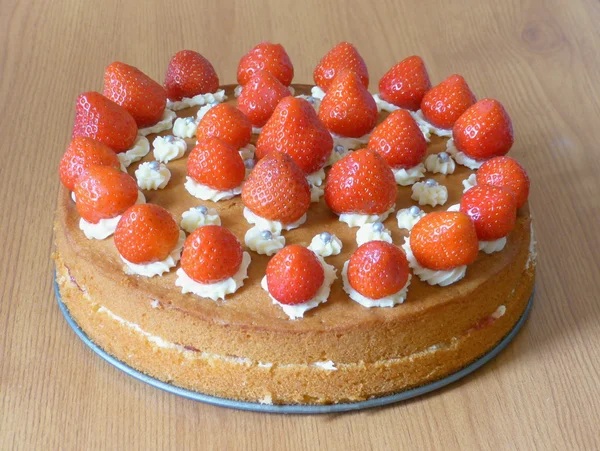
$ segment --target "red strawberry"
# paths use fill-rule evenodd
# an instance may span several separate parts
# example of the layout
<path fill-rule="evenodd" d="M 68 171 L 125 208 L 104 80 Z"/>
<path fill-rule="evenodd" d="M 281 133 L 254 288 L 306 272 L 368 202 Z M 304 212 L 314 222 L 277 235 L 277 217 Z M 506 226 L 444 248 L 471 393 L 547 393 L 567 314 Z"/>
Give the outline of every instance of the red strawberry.
<path fill-rule="evenodd" d="M 76 182 L 88 168 L 95 165 L 110 166 L 116 168 L 120 168 L 120 161 L 116 154 L 111 148 L 100 142 L 90 138 L 84 137 L 73 138 L 62 158 L 59 167 L 60 179 L 64 186 L 72 192 Z"/>
<path fill-rule="evenodd" d="M 235 275 L 242 263 L 243 251 L 241 244 L 233 233 L 219 225 L 206 225 L 198 228 L 186 238 L 181 258 L 181 267 L 188 276 L 199 283 L 207 284 L 219 282 Z"/>
<path fill-rule="evenodd" d="M 342 72 L 346 70 L 350 70 L 358 76 L 365 88 L 368 88 L 369 82 L 368 70 L 365 62 L 356 49 L 352 44 L 345 42 L 341 42 L 328 52 L 320 61 L 316 67 L 313 74 L 315 84 L 327 92 L 335 77 Z"/>
<path fill-rule="evenodd" d="M 288 155 L 278 152 L 271 152 L 257 163 L 245 182 L 242 191 L 242 200 L 245 206 L 258 216 L 285 224 L 293 223 L 300 219 L 308 210 L 311 200 L 310 189 L 305 174 L 293 161 Z"/>
<path fill-rule="evenodd" d="M 477 258 L 479 247 L 475 226 L 467 214 L 460 212 L 450 212 L 445 211 L 429 213 L 417 222 L 410 234 L 410 245 L 416 259 L 423 267 L 435 270 L 450 270 L 456 267 L 473 263 Z"/>
<path fill-rule="evenodd" d="M 515 197 L 509 189 L 488 185 L 477 185 L 470 189 L 463 195 L 460 205 L 460 211 L 469 215 L 475 226 L 477 236 L 480 241 L 492 241 L 507 236 L 513 229 L 516 223 L 517 207 Z"/>
<path fill-rule="evenodd" d="M 226 103 L 222 103 L 215 106 L 208 111 L 199 122 L 196 134 L 198 141 L 202 140 L 209 137 L 217 137 L 231 145 L 237 150 L 249 144 L 252 136 L 252 126 L 248 118 L 238 109 Z"/>
<path fill-rule="evenodd" d="M 423 161 L 427 150 L 427 143 L 419 127 L 408 111 L 402 110 L 397 110 L 391 114 L 380 124 L 376 127 L 371 136 L 368 144 L 368 148 L 377 152 L 381 155 L 392 168 L 410 168 L 417 165 Z"/>
<path fill-rule="evenodd" d="M 454 125 L 452 134 L 456 148 L 475 160 L 484 160 L 492 157 L 506 155 L 514 143 L 512 122 L 501 103 L 493 99 L 483 99 L 474 104 L 461 115 Z"/>
<path fill-rule="evenodd" d="M 114 234 L 114 243 L 120 255 L 128 261 L 135 264 L 145 264 L 166 259 L 175 247 L 179 238 L 179 227 L 173 216 L 165 209 L 155 204 L 139 204 L 131 207 L 125 212 L 119 221 Z"/>
<path fill-rule="evenodd" d="M 407 283 L 409 276 L 409 266 L 404 252 L 394 245 L 383 241 L 370 241 L 362 245 L 351 255 L 348 266 L 348 281 L 353 288 L 365 297 L 372 299 L 378 299 L 398 293 Z"/>
<path fill-rule="evenodd" d="M 390 168 L 382 157 L 375 151 L 368 149 L 361 149 L 350 154 L 335 163 L 329 172 L 325 188 L 325 200 L 333 212 L 337 214 L 348 213 L 353 213 L 375 215 L 382 214 L 394 206 L 397 192 L 395 178 Z"/>
<path fill-rule="evenodd" d="M 282 304 L 295 305 L 309 301 L 314 297 L 324 281 L 324 272 L 322 264 L 314 253 L 305 247 L 298 245 L 290 245 L 279 251 L 269 262 L 266 269 L 267 284 L 270 295 Z"/>
<path fill-rule="evenodd" d="M 471 105 L 475 103 L 476 99 L 463 77 L 459 75 L 452 75 L 442 82 L 435 86 L 424 95 L 421 104 L 421 109 L 424 116 L 430 123 L 439 128 L 444 129 L 451 129 L 456 121 Z"/>
<path fill-rule="evenodd" d="M 88 169 L 75 185 L 76 203 L 77 210 L 82 218 L 91 223 L 96 224 L 102 219 L 107 219 L 115 217 L 123 213 L 136 202 L 138 195 L 138 190 L 136 182 L 130 175 L 110 166 L 93 166 Z"/>
<path fill-rule="evenodd" d="M 187 171 L 188 175 L 197 182 L 219 191 L 228 191 L 240 186 L 245 176 L 245 168 L 243 160 L 237 150 L 229 144 L 217 138 L 212 137 L 200 141 L 191 152 L 187 161 Z"/>
<path fill-rule="evenodd" d="M 270 119 L 265 125 L 257 141 L 256 150 L 256 155 L 258 159 L 273 151 L 283 152 L 291 156 L 299 167 L 307 174 L 317 171 L 323 167 L 332 151 L 333 141 L 331 135 L 319 119 L 312 105 L 305 100 L 293 97 L 286 97 L 279 103 Z"/>
<path fill-rule="evenodd" d="M 476 179 L 478 184 L 487 184 L 506 188 L 511 190 L 515 196 L 517 208 L 521 208 L 527 201 L 530 188 L 530 181 L 527 172 L 515 159 L 505 156 L 493 158 L 483 163 L 476 173 Z"/>
<path fill-rule="evenodd" d="M 76 113 L 72 134 L 72 138 L 81 137 L 89 137 L 97 140 L 107 145 L 118 153 L 128 150 L 133 144 L 137 135 L 137 128 L 135 120 L 126 110 L 97 92 L 87 92 L 82 94 L 77 98 Z"/>
<path fill-rule="evenodd" d="M 114 62 L 106 68 L 104 76 L 104 88 L 103 93 L 106 97 L 125 108 L 132 116 L 140 128 L 152 125 L 161 120 L 166 104 L 167 97 L 165 89 L 160 85 L 135 67 L 119 62 Z"/>
<path fill-rule="evenodd" d="M 423 61 L 419 56 L 411 56 L 401 61 L 392 67 L 381 79 L 379 83 L 379 89 L 381 98 L 399 107 L 411 110 L 416 112 L 420 107 L 424 94 L 431 89 L 431 84 L 427 70 Z"/>
<path fill-rule="evenodd" d="M 267 71 L 276 77 L 283 85 L 288 86 L 290 85 L 294 75 L 294 71 L 292 63 L 282 44 L 273 44 L 269 42 L 262 42 L 256 46 L 243 56 L 239 63 L 237 73 L 237 80 L 240 85 L 244 85 L 257 73 L 263 71 Z"/>
<path fill-rule="evenodd" d="M 250 120 L 255 127 L 263 127 L 270 117 L 278 104 L 283 98 L 291 95 L 289 89 L 279 82 L 277 78 L 268 72 L 263 71 L 254 76 L 248 81 L 238 99 L 238 107 Z"/>
<path fill-rule="evenodd" d="M 212 65 L 207 59 L 197 52 L 189 50 L 183 50 L 176 53 L 171 59 L 167 71 L 164 84 L 168 98 L 173 101 L 179 101 L 184 97 L 190 98 L 199 94 L 214 93 L 219 88 L 219 79 Z"/>
<path fill-rule="evenodd" d="M 356 74 L 346 70 L 334 79 L 320 105 L 318 115 L 328 129 L 334 133 L 348 137 L 360 137 L 372 130 L 376 123 L 378 115 L 377 106 L 372 96 Z"/>

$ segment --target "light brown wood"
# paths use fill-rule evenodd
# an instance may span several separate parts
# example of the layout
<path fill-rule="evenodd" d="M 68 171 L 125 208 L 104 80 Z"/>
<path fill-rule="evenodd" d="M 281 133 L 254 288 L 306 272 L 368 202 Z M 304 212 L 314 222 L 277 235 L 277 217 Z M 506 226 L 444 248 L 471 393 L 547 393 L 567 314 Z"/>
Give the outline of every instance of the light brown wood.
<path fill-rule="evenodd" d="M 597 449 L 600 445 L 600 251 L 599 149 L 600 9 L 594 0 L 566 2 L 558 0 L 456 1 L 258 1 L 216 2 L 183 0 L 166 2 L 0 0 L 0 207 L 0 447 L 7 449 L 186 449 L 295 449 L 424 449 Z M 161 82 L 170 56 L 184 47 L 198 50 L 213 62 L 223 83 L 234 83 L 237 63 L 242 54 L 262 39 L 283 43 L 295 64 L 297 82 L 311 82 L 314 65 L 325 52 L 341 39 L 355 43 L 368 63 L 373 91 L 380 77 L 397 60 L 416 53 L 425 59 L 434 83 L 455 72 L 463 74 L 478 97 L 500 98 L 514 119 L 516 143 L 511 153 L 528 168 L 532 181 L 531 205 L 535 214 L 539 256 L 536 300 L 532 315 L 517 339 L 494 361 L 471 376 L 436 393 L 390 407 L 344 415 L 292 417 L 247 413 L 208 406 L 167 394 L 136 381 L 102 361 L 80 342 L 65 322 L 54 299 L 52 272 L 52 219 L 58 185 L 57 164 L 69 140 L 76 96 L 86 90 L 101 90 L 104 67 L 115 59 L 133 64 Z"/>

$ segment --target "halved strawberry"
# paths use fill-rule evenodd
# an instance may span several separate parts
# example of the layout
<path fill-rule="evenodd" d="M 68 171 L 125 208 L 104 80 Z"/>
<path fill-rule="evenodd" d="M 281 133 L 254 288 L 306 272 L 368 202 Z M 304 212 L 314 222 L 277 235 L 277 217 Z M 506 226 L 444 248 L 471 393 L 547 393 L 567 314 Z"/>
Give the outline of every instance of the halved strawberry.
<path fill-rule="evenodd" d="M 380 299 L 398 293 L 406 284 L 409 277 L 409 268 L 406 256 L 402 250 L 395 245 L 382 241 L 370 241 L 357 248 L 350 258 L 348 266 L 348 280 L 352 288 L 364 296 L 371 299 Z"/>
<path fill-rule="evenodd" d="M 458 119 L 454 125 L 452 134 L 456 148 L 475 160 L 482 160 L 507 154 L 514 142 L 512 122 L 501 103 L 493 99 L 484 99 L 479 101 L 466 110 Z"/>
<path fill-rule="evenodd" d="M 318 117 L 312 105 L 306 100 L 293 97 L 285 97 L 277 106 L 273 114 L 264 127 L 258 138 L 256 146 L 256 157 L 259 159 L 273 151 L 283 152 L 291 156 L 299 167 L 307 174 L 317 171 L 323 167 L 332 151 L 333 145 L 332 137 Z"/>
<path fill-rule="evenodd" d="M 189 155 L 187 162 L 187 172 L 189 176 L 197 182 L 219 191 L 228 191 L 240 186 L 245 176 L 245 168 L 243 160 L 235 147 L 215 137 L 210 137 L 199 142 Z"/>
<path fill-rule="evenodd" d="M 346 70 L 338 75 L 330 85 L 328 91 L 320 104 L 318 115 L 325 125 L 331 132 L 348 137 L 360 137 L 371 131 L 376 124 L 378 114 L 377 106 L 373 97 L 362 83 L 359 77 L 353 72 Z"/>
<path fill-rule="evenodd" d="M 83 174 L 87 168 L 97 165 L 107 166 L 111 166 L 115 168 L 120 168 L 120 161 L 115 152 L 109 147 L 99 141 L 86 137 L 77 137 L 72 140 L 60 161 L 59 168 L 60 179 L 64 186 L 72 192 L 76 182 Z"/>
<path fill-rule="evenodd" d="M 477 236 L 480 241 L 492 241 L 507 236 L 513 229 L 516 223 L 517 207 L 515 197 L 509 189 L 488 185 L 480 185 L 478 184 L 464 193 L 460 205 L 460 211 L 469 215 L 475 226 Z"/>
<path fill-rule="evenodd" d="M 268 42 L 262 42 L 253 48 L 241 58 L 238 66 L 237 75 L 237 80 L 240 85 L 244 85 L 257 73 L 263 71 L 267 71 L 276 77 L 283 85 L 288 86 L 290 85 L 294 75 L 294 71 L 292 63 L 282 44 L 275 44 Z"/>
<path fill-rule="evenodd" d="M 129 175 L 111 166 L 91 166 L 86 172 L 75 184 L 76 206 L 81 217 L 90 223 L 96 224 L 102 219 L 109 219 L 122 214 L 135 203 L 138 197 L 138 190 L 136 181 Z"/>
<path fill-rule="evenodd" d="M 431 89 L 431 84 L 427 70 L 423 61 L 420 56 L 411 56 L 401 61 L 392 67 L 381 79 L 379 83 L 379 89 L 381 98 L 401 108 L 417 111 L 426 92 Z"/>
<path fill-rule="evenodd" d="M 221 103 L 208 110 L 199 123 L 197 128 L 196 135 L 198 141 L 211 137 L 216 137 L 231 145 L 237 150 L 249 144 L 252 136 L 252 125 L 246 115 L 236 108 L 226 103 Z"/>
<path fill-rule="evenodd" d="M 434 270 L 450 270 L 456 267 L 473 263 L 477 258 L 479 247 L 475 226 L 470 217 L 466 213 L 442 211 L 429 213 L 416 223 L 410 234 L 410 246 L 418 263 L 424 267 Z"/>
<path fill-rule="evenodd" d="M 152 125 L 161 120 L 166 104 L 167 96 L 164 88 L 137 68 L 120 62 L 114 62 L 106 68 L 104 76 L 104 88 L 103 93 L 106 97 L 125 108 L 132 116 L 140 128 Z"/>
<path fill-rule="evenodd" d="M 521 208 L 527 201 L 530 188 L 530 181 L 526 171 L 517 161 L 510 157 L 504 156 L 500 156 L 491 159 L 483 163 L 476 173 L 476 180 L 478 184 L 487 184 L 506 188 L 511 190 L 515 196 L 517 208 Z"/>
<path fill-rule="evenodd" d="M 324 281 L 324 270 L 322 265 L 315 253 L 305 247 L 298 245 L 290 245 L 279 251 L 269 262 L 266 269 L 267 284 L 270 295 L 282 304 L 295 305 L 309 301 L 314 297 Z"/>
<path fill-rule="evenodd" d="M 71 138 L 82 137 L 89 137 L 97 140 L 107 145 L 118 153 L 128 150 L 133 144 L 137 135 L 137 126 L 134 119 L 127 110 L 97 92 L 87 92 L 82 94 L 77 98 L 75 120 Z"/>
<path fill-rule="evenodd" d="M 383 214 L 395 205 L 397 191 L 395 179 L 392 171 L 381 155 L 371 149 L 362 149 L 351 153 L 334 164 L 329 173 L 325 188 L 325 200 L 333 212 L 337 214 L 348 213 L 375 215 Z"/>
<path fill-rule="evenodd" d="M 279 82 L 277 78 L 268 72 L 264 71 L 258 73 L 248 81 L 238 99 L 238 107 L 250 120 L 253 126 L 258 127 L 263 127 L 272 114 L 278 104 L 283 98 L 291 95 L 289 89 Z"/>
<path fill-rule="evenodd" d="M 171 59 L 167 71 L 164 84 L 168 98 L 173 101 L 179 101 L 184 97 L 191 98 L 199 94 L 214 93 L 219 88 L 219 79 L 212 64 L 203 56 L 199 53 L 191 50 L 183 50 L 176 53 Z"/>
<path fill-rule="evenodd" d="M 278 152 L 271 152 L 258 162 L 244 183 L 242 191 L 242 200 L 245 206 L 258 216 L 274 221 L 278 221 L 284 224 L 291 224 L 300 219 L 308 210 L 311 200 L 311 194 L 308 182 L 304 173 L 288 155 Z"/>
<path fill-rule="evenodd" d="M 155 204 L 138 204 L 127 209 L 119 221 L 114 234 L 114 243 L 120 255 L 128 261 L 135 264 L 146 264 L 166 259 L 175 247 L 179 238 L 179 227 L 173 216 L 165 209 Z"/>
<path fill-rule="evenodd" d="M 198 228 L 187 237 L 181 257 L 181 267 L 188 276 L 199 283 L 207 284 L 220 282 L 233 276 L 240 268 L 243 256 L 243 249 L 236 236 L 231 232 L 223 227 L 216 225 L 206 225 Z"/>
<path fill-rule="evenodd" d="M 430 123 L 439 128 L 444 129 L 451 129 L 456 121 L 471 105 L 475 103 L 476 99 L 463 77 L 459 75 L 452 75 L 428 91 L 424 96 L 421 103 L 421 109 L 424 116 Z"/>
<path fill-rule="evenodd" d="M 342 72 L 346 70 L 350 70 L 358 76 L 365 88 L 368 88 L 369 82 L 369 76 L 367 67 L 365 62 L 353 45 L 347 42 L 341 42 L 328 52 L 320 61 L 316 67 L 313 74 L 315 84 L 325 91 L 327 91 L 332 83 L 334 78 Z"/>
<path fill-rule="evenodd" d="M 377 152 L 381 155 L 392 168 L 410 168 L 417 165 L 422 162 L 427 151 L 427 143 L 419 127 L 408 111 L 404 110 L 397 110 L 389 115 L 386 119 L 375 128 L 369 140 L 368 148 Z"/>

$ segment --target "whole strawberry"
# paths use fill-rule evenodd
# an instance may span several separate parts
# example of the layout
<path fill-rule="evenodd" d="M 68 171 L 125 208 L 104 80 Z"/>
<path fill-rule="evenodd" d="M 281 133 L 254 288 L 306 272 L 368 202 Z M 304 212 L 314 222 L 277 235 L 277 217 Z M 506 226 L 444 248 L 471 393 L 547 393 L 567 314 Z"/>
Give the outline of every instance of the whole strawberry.
<path fill-rule="evenodd" d="M 477 185 L 470 189 L 463 195 L 460 205 L 460 211 L 465 213 L 470 216 L 475 226 L 477 236 L 480 241 L 493 241 L 507 236 L 513 229 L 516 223 L 517 209 L 517 205 L 515 197 L 509 189 L 490 185 Z"/>
<path fill-rule="evenodd" d="M 187 174 L 198 183 L 219 191 L 228 191 L 240 186 L 245 176 L 245 168 L 244 163 L 236 148 L 225 142 L 215 137 L 210 137 L 199 142 L 189 155 L 187 162 Z"/>
<path fill-rule="evenodd" d="M 253 76 L 262 71 L 266 71 L 274 75 L 285 87 L 290 85 L 294 75 L 294 69 L 291 61 L 282 44 L 275 44 L 268 42 L 262 42 L 256 46 L 243 56 L 239 63 L 237 73 L 237 80 L 240 85 L 245 85 Z"/>
<path fill-rule="evenodd" d="M 196 135 L 198 141 L 211 137 L 216 137 L 232 145 L 235 149 L 239 149 L 249 144 L 252 136 L 252 126 L 248 118 L 238 109 L 226 103 L 221 103 L 211 108 L 203 117 L 200 121 L 197 128 Z"/>
<path fill-rule="evenodd" d="M 248 81 L 238 99 L 238 107 L 250 120 L 253 126 L 262 128 L 271 116 L 277 105 L 282 99 L 291 95 L 289 89 L 279 82 L 275 76 L 266 71 L 262 71 L 257 74 Z"/>
<path fill-rule="evenodd" d="M 431 84 L 427 70 L 423 61 L 419 56 L 411 56 L 401 61 L 392 67 L 381 79 L 379 83 L 380 98 L 401 108 L 416 111 L 420 108 L 421 102 L 426 92 L 431 89 Z"/>
<path fill-rule="evenodd" d="M 315 84 L 327 92 L 335 77 L 344 71 L 348 70 L 355 73 L 359 78 L 364 87 L 368 89 L 369 81 L 369 76 L 366 64 L 354 46 L 347 42 L 341 42 L 328 52 L 320 61 L 316 67 L 313 74 Z"/>
<path fill-rule="evenodd" d="M 451 129 L 456 121 L 471 105 L 475 103 L 476 99 L 463 77 L 459 75 L 452 75 L 439 84 L 435 86 L 424 95 L 421 104 L 421 109 L 425 119 L 435 126 L 442 129 Z"/>
<path fill-rule="evenodd" d="M 164 85 L 168 98 L 173 101 L 179 101 L 184 97 L 191 98 L 199 94 L 214 93 L 219 88 L 219 79 L 211 63 L 203 56 L 199 53 L 191 50 L 183 50 L 176 53 L 171 59 L 166 73 Z"/>
<path fill-rule="evenodd" d="M 492 158 L 483 163 L 476 173 L 476 180 L 479 185 L 487 184 L 507 188 L 514 194 L 518 208 L 523 207 L 527 201 L 530 189 L 530 181 L 527 172 L 517 161 L 510 157 L 504 156 Z"/>

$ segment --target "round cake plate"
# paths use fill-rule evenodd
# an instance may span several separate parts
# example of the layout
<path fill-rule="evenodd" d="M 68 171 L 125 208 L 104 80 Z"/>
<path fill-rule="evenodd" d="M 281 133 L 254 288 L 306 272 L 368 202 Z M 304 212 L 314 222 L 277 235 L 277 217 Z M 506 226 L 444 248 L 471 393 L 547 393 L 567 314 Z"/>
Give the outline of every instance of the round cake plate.
<path fill-rule="evenodd" d="M 288 414 L 319 414 L 345 412 L 383 406 L 413 398 L 434 391 L 454 382 L 468 375 L 496 357 L 514 338 L 523 325 L 531 309 L 533 300 L 533 293 L 529 300 L 524 312 L 511 331 L 489 352 L 460 370 L 444 378 L 431 383 L 391 395 L 375 398 L 360 402 L 325 405 L 273 405 L 239 401 L 207 395 L 181 388 L 154 378 L 136 370 L 107 353 L 93 342 L 77 324 L 73 319 L 61 298 L 56 280 L 54 286 L 58 304 L 68 324 L 85 344 L 106 361 L 127 374 L 139 380 L 162 390 L 190 399 L 218 406 L 256 412 Z"/>

